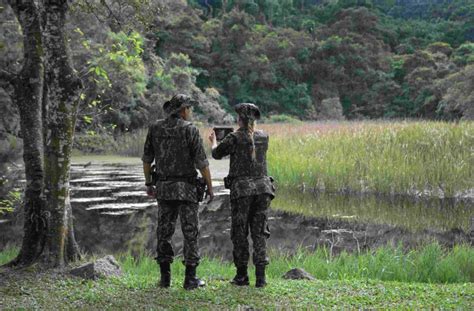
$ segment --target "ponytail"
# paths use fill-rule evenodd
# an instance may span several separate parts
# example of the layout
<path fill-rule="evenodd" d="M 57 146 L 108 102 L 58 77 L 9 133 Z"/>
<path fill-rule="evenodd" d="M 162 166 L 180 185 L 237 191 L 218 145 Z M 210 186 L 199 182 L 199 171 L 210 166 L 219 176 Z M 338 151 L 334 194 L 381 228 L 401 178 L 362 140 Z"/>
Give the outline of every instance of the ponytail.
<path fill-rule="evenodd" d="M 256 160 L 256 152 L 254 138 L 254 134 L 256 122 L 254 119 L 242 118 L 243 123 L 249 137 L 252 145 L 251 156 L 252 162 L 255 162 Z"/>

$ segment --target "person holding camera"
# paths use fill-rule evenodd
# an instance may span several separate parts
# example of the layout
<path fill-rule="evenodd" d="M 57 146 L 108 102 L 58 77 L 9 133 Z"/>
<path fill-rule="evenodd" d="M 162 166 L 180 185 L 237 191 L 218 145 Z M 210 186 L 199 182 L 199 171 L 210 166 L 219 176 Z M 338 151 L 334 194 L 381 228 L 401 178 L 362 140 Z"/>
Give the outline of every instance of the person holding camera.
<path fill-rule="evenodd" d="M 167 114 L 167 118 L 156 122 L 150 126 L 146 138 L 142 160 L 148 195 L 157 197 L 158 203 L 157 248 L 157 261 L 160 266 L 161 279 L 159 285 L 165 288 L 170 286 L 171 278 L 170 265 L 173 260 L 174 254 L 171 243 L 178 215 L 180 216 L 181 226 L 184 238 L 183 249 L 184 263 L 186 267 L 184 285 L 184 289 L 194 289 L 206 284 L 196 277 L 196 269 L 200 259 L 198 247 L 198 189 L 196 168 L 200 171 L 207 185 L 209 201 L 213 200 L 213 192 L 209 165 L 198 129 L 190 121 L 192 114 L 192 108 L 196 103 L 188 95 L 178 94 L 173 97 L 163 105 L 163 110 Z M 155 161 L 156 175 L 152 181 L 152 165 Z"/>
<path fill-rule="evenodd" d="M 266 286 L 265 269 L 269 262 L 266 250 L 266 241 L 270 235 L 267 223 L 267 211 L 274 196 L 273 179 L 267 175 L 266 154 L 268 147 L 269 137 L 263 130 L 256 130 L 256 120 L 260 119 L 260 110 L 256 105 L 249 103 L 241 103 L 234 108 L 238 116 L 238 130 L 225 136 L 218 145 L 214 130 L 209 137 L 212 147 L 212 156 L 216 159 L 221 159 L 230 154 L 230 168 L 228 176 L 224 180 L 226 188 L 230 188 L 231 210 L 231 239 L 233 243 L 233 257 L 237 272 L 231 283 L 238 286 L 244 286 L 249 285 L 248 271 L 249 249 L 248 235 L 249 231 L 253 242 L 253 260 L 256 270 L 256 287 L 262 287 Z"/>

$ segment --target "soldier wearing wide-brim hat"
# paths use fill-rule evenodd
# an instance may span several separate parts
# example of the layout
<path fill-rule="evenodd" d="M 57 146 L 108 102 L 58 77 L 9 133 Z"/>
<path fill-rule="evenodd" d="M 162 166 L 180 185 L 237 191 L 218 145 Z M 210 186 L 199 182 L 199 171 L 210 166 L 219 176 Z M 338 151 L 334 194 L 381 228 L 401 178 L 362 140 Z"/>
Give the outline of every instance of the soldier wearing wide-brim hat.
<path fill-rule="evenodd" d="M 168 115 L 174 115 L 179 114 L 180 111 L 184 108 L 193 107 L 197 106 L 198 102 L 194 100 L 189 96 L 184 94 L 178 94 L 174 96 L 170 99 L 171 100 L 165 102 L 163 106 L 163 111 Z"/>
<path fill-rule="evenodd" d="M 257 105 L 250 103 L 242 103 L 235 106 L 235 110 L 238 116 L 239 129 L 229 134 L 218 145 L 213 132 L 209 138 L 212 144 L 212 156 L 218 160 L 230 154 L 230 167 L 229 174 L 226 178 L 226 186 L 230 188 L 231 209 L 232 219 L 231 237 L 233 244 L 233 253 L 234 263 L 237 269 L 237 273 L 231 283 L 240 286 L 249 285 L 248 270 L 249 252 L 248 233 L 250 228 L 253 245 L 253 262 L 256 268 L 256 287 L 262 287 L 266 285 L 265 274 L 265 268 L 269 262 L 266 251 L 266 242 L 270 234 L 267 222 L 267 211 L 274 196 L 274 190 L 272 178 L 267 175 L 266 153 L 268 149 L 269 136 L 264 132 L 255 129 L 256 121 L 262 116 Z"/>
<path fill-rule="evenodd" d="M 157 249 L 157 260 L 160 265 L 161 280 L 159 286 L 169 288 L 171 279 L 170 265 L 174 256 L 171 239 L 175 229 L 176 221 L 179 214 L 184 238 L 183 256 L 186 267 L 184 289 L 193 289 L 204 285 L 204 282 L 196 278 L 196 271 L 200 258 L 198 248 L 198 201 L 196 183 L 197 169 L 206 180 L 210 201 L 213 197 L 211 178 L 208 161 L 204 149 L 202 140 L 198 129 L 190 121 L 192 114 L 192 107 L 198 103 L 182 93 L 174 96 L 162 106 L 167 115 L 165 119 L 157 121 L 150 126 L 146 139 L 143 157 L 142 157 L 148 195 L 156 195 L 158 202 Z M 153 185 L 151 175 L 151 165 L 155 161 L 157 180 Z"/>

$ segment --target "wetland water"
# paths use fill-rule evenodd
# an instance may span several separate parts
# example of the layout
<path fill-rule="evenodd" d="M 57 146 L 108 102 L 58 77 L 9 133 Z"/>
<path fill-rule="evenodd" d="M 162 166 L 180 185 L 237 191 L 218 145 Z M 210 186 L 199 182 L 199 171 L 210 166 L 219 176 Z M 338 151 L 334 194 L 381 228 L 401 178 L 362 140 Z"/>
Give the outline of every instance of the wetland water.
<path fill-rule="evenodd" d="M 268 243 L 270 248 L 290 253 L 299 248 L 313 249 L 324 245 L 333 252 L 366 250 L 389 244 L 394 245 L 401 243 L 408 247 L 435 240 L 448 246 L 460 243 L 473 244 L 472 219 L 474 215 L 474 205 L 472 201 L 462 201 L 435 199 L 418 199 L 402 197 L 385 197 L 369 195 L 349 195 L 316 193 L 279 189 L 269 214 L 271 237 Z M 79 243 L 87 252 L 104 253 L 123 251 L 139 253 L 145 250 L 153 253 L 156 245 L 156 224 L 157 202 L 145 196 L 142 168 L 140 159 L 115 159 L 89 158 L 75 159 L 71 172 L 71 202 L 75 219 L 75 231 Z M 228 191 L 223 188 L 221 180 L 227 173 L 228 161 L 212 161 L 211 165 L 216 191 L 216 198 L 213 203 L 200 205 L 200 246 L 203 254 L 230 259 L 232 248 L 230 238 L 230 205 Z M 18 242 L 21 237 L 21 223 L 13 220 L 0 222 L 0 249 L 13 240 Z M 173 241 L 177 255 L 182 251 L 182 236 L 179 221 Z"/>

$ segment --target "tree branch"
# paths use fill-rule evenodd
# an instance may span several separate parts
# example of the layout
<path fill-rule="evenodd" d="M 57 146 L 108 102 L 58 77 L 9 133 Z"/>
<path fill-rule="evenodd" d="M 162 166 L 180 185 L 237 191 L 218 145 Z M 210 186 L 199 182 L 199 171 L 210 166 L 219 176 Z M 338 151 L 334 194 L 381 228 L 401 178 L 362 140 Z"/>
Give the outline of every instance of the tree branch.
<path fill-rule="evenodd" d="M 100 3 L 107 9 L 109 13 L 109 17 L 112 16 L 115 20 L 120 30 L 122 27 L 122 25 L 120 20 L 110 7 L 105 0 L 100 0 Z"/>
<path fill-rule="evenodd" d="M 0 70 L 0 87 L 7 88 L 10 86 L 13 86 L 15 81 L 17 77 L 17 75 L 13 73 L 9 72 L 5 70 Z"/>

